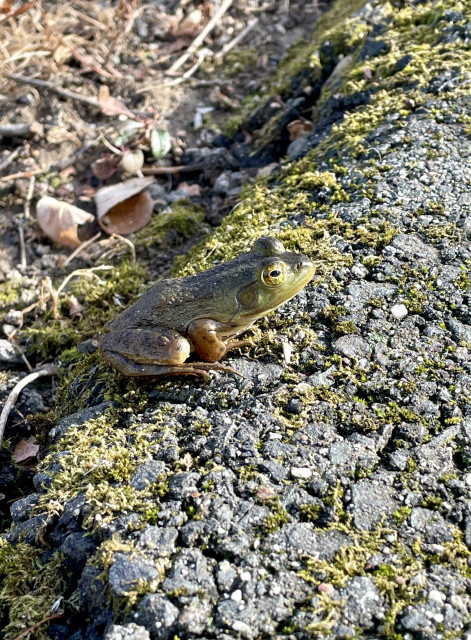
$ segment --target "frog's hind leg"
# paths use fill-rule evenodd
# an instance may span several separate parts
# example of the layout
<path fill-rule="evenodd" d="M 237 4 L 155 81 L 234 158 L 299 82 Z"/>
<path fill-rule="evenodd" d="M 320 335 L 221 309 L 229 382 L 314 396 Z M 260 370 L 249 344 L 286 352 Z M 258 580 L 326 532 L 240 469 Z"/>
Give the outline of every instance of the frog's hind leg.
<path fill-rule="evenodd" d="M 207 380 L 211 379 L 209 371 L 225 371 L 240 376 L 242 375 L 231 367 L 217 363 L 208 363 L 192 362 L 180 364 L 168 365 L 158 365 L 146 363 L 137 363 L 119 354 L 114 353 L 112 362 L 109 360 L 113 367 L 122 373 L 123 375 L 135 377 L 158 377 L 178 375 L 191 375 L 200 376 Z"/>
<path fill-rule="evenodd" d="M 205 369 L 199 369 L 190 363 L 186 364 L 163 365 L 144 363 L 139 363 L 119 354 L 114 353 L 111 360 L 109 357 L 108 360 L 112 366 L 124 375 L 134 377 L 159 377 L 177 375 L 199 375 L 206 379 L 212 378 Z"/>

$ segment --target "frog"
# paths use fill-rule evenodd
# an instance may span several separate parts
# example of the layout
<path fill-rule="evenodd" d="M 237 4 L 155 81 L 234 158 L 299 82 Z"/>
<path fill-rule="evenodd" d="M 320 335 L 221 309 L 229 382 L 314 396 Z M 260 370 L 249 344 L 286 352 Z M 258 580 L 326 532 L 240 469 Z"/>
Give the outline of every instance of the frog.
<path fill-rule="evenodd" d="M 161 280 L 134 303 L 105 325 L 104 334 L 99 341 L 99 348 L 102 358 L 123 375 L 134 377 L 152 377 L 195 374 L 209 379 L 211 371 L 224 371 L 241 375 L 233 368 L 219 362 L 230 350 L 253 344 L 250 339 L 236 339 L 258 320 L 296 295 L 310 282 L 314 275 L 314 264 L 306 255 L 287 251 L 281 241 L 274 237 L 263 236 L 257 239 L 249 250 L 232 259 L 190 276 Z M 188 360 L 194 354 L 203 361 Z"/>

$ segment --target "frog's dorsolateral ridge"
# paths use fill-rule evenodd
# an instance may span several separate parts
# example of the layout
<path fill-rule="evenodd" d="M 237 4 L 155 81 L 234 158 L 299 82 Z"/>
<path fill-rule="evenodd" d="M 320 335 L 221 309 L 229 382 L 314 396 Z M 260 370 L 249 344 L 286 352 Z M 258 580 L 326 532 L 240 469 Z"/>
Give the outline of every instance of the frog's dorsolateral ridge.
<path fill-rule="evenodd" d="M 287 252 L 279 240 L 269 237 L 262 237 L 255 242 L 250 252 L 242 254 L 232 260 L 195 275 L 179 279 L 171 279 L 160 282 L 143 295 L 137 302 L 105 325 L 105 333 L 100 342 L 100 351 L 105 360 L 124 375 L 148 377 L 167 375 L 193 374 L 208 377 L 209 370 L 223 370 L 235 372 L 231 367 L 217 363 L 232 348 L 250 344 L 250 340 L 232 340 L 259 319 L 298 293 L 314 276 L 314 266 L 310 259 L 302 254 Z M 204 362 L 186 362 L 192 352 L 196 353 Z"/>

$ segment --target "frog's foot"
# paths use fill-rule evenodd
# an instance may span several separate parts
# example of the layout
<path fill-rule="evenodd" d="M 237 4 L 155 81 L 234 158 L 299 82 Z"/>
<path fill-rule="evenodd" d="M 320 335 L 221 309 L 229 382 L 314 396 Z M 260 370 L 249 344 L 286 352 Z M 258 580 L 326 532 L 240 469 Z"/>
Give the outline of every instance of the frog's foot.
<path fill-rule="evenodd" d="M 197 369 L 203 376 L 203 371 L 206 377 L 210 377 L 205 373 L 208 371 L 224 371 L 238 376 L 243 377 L 238 371 L 231 367 L 227 365 L 221 364 L 217 362 L 213 363 L 198 362 L 192 363 L 191 362 L 180 366 L 188 367 L 190 368 Z"/>
<path fill-rule="evenodd" d="M 230 351 L 236 348 L 238 348 L 246 346 L 255 347 L 255 343 L 250 339 L 243 339 L 245 340 L 240 340 L 228 342 L 226 345 L 226 347 L 224 355 L 228 353 Z"/>
<path fill-rule="evenodd" d="M 209 371 L 214 370 L 226 371 L 240 376 L 240 374 L 231 367 L 217 363 L 187 362 L 189 363 L 163 365 L 157 364 L 135 362 L 117 353 L 113 353 L 112 357 L 108 356 L 108 362 L 121 373 L 126 376 L 137 377 L 158 377 L 178 375 L 195 375 L 200 376 L 208 380 L 211 378 Z"/>

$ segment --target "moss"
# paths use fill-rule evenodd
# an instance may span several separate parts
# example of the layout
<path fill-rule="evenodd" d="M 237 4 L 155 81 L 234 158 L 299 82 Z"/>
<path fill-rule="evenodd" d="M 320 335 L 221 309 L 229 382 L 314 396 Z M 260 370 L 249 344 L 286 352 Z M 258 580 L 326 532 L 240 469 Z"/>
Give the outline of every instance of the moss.
<path fill-rule="evenodd" d="M 3 629 L 3 637 L 7 640 L 11 640 L 49 615 L 53 604 L 64 590 L 65 579 L 62 554 L 55 551 L 45 564 L 41 560 L 41 550 L 21 542 L 12 547 L 5 540 L 0 540 L 0 577 L 2 581 L 2 588 L 0 592 L 0 611 L 8 612 L 8 621 Z M 43 625 L 34 633 L 37 640 L 47 639 L 47 625 Z"/>
<path fill-rule="evenodd" d="M 412 511 L 411 507 L 405 506 L 397 509 L 393 514 L 393 518 L 396 525 L 399 526 L 405 522 L 408 518 L 410 515 Z"/>
<path fill-rule="evenodd" d="M 422 507 L 433 510 L 439 510 L 440 508 L 443 504 L 443 499 L 439 496 L 428 496 L 422 501 L 421 505 Z"/>
<path fill-rule="evenodd" d="M 286 510 L 280 503 L 278 497 L 270 502 L 271 514 L 266 518 L 261 527 L 262 533 L 266 535 L 273 532 L 277 530 L 286 523 L 290 522 L 290 518 Z"/>
<path fill-rule="evenodd" d="M 247 48 L 235 50 L 228 52 L 221 61 L 220 63 L 223 67 L 224 76 L 233 77 L 248 69 L 253 69 L 258 63 L 260 53 L 256 48 L 248 47 Z"/>
<path fill-rule="evenodd" d="M 153 215 L 149 224 L 143 229 L 135 234 L 135 242 L 137 249 L 168 244 L 170 235 L 176 235 L 184 239 L 191 237 L 204 229 L 205 210 L 200 206 L 195 204 L 188 200 L 179 200 L 163 211 Z"/>
<path fill-rule="evenodd" d="M 19 280 L 9 280 L 0 284 L 0 310 L 7 310 L 11 308 L 11 305 L 17 305 L 20 294 L 23 287 L 22 283 L 23 279 Z"/>
<path fill-rule="evenodd" d="M 343 335 L 354 334 L 358 333 L 358 329 L 354 323 L 355 322 L 348 320 L 350 321 L 345 321 L 337 323 L 334 327 L 334 332 L 338 335 L 342 336 Z"/>
<path fill-rule="evenodd" d="M 303 505 L 299 506 L 299 511 L 303 520 L 311 522 L 318 520 L 321 511 L 321 507 L 316 504 L 311 503 Z"/>
<path fill-rule="evenodd" d="M 85 307 L 83 317 L 74 323 L 64 312 L 58 320 L 54 320 L 51 308 L 30 327 L 21 331 L 20 335 L 27 340 L 27 353 L 38 355 L 42 358 L 59 355 L 66 351 L 70 355 L 72 349 L 83 340 L 93 337 L 102 326 L 109 320 L 119 313 L 128 303 L 133 302 L 143 289 L 143 285 L 147 271 L 140 263 L 132 265 L 126 257 L 120 264 L 112 269 L 98 272 L 99 276 L 89 278 L 85 276 L 74 278 L 70 283 L 70 291 L 81 303 Z"/>

